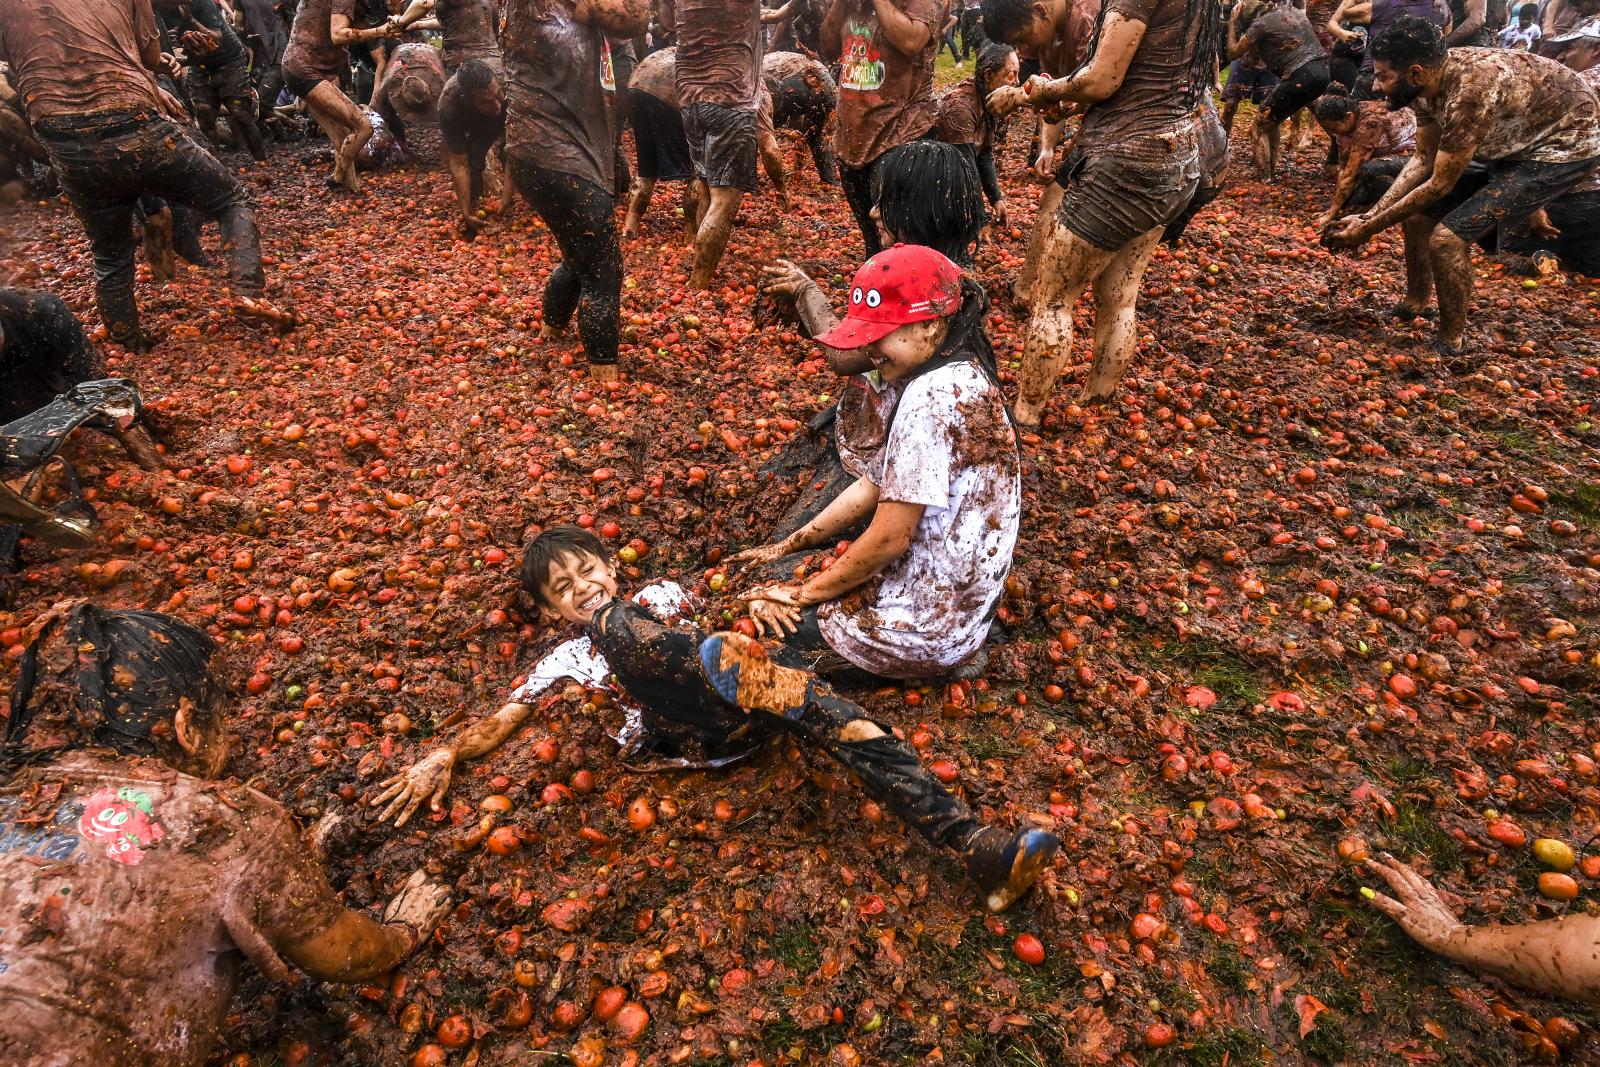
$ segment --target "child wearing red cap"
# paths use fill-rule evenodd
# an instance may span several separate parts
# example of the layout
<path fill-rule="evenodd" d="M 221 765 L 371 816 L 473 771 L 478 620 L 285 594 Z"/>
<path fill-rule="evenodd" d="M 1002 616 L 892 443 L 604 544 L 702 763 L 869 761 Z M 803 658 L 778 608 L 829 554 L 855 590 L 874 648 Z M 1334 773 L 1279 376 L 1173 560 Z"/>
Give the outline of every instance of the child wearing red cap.
<path fill-rule="evenodd" d="M 832 566 L 802 582 L 765 586 L 745 594 L 759 629 L 786 635 L 786 644 L 810 655 L 813 669 L 837 680 L 860 676 L 920 681 L 946 674 L 980 651 L 1010 566 L 1020 520 L 1019 458 L 982 324 L 986 304 L 981 290 L 940 253 L 921 246 L 898 245 L 871 258 L 854 276 L 847 318 L 817 340 L 830 348 L 862 350 L 874 369 L 866 379 L 883 432 L 840 442 L 854 451 L 863 474 L 817 516 L 777 544 L 750 554 L 763 561 L 832 541 L 870 515 L 866 530 Z"/>

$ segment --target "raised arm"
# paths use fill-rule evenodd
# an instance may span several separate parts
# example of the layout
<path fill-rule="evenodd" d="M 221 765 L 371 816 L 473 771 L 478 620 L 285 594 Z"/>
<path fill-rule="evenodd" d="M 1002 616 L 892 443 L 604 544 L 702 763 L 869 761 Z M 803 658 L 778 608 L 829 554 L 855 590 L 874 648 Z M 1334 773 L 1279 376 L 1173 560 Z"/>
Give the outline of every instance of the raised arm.
<path fill-rule="evenodd" d="M 365 29 L 356 29 L 351 27 L 349 17 L 336 13 L 330 16 L 330 41 L 336 45 L 347 46 L 366 43 L 393 35 L 389 22 L 376 27 Z"/>
<path fill-rule="evenodd" d="M 580 23 L 597 28 L 611 37 L 633 37 L 643 33 L 647 27 L 652 14 L 651 0 L 577 0 L 573 17 Z"/>
<path fill-rule="evenodd" d="M 1091 59 L 1070 76 L 1043 82 L 1030 82 L 1029 105 L 1041 110 L 1065 103 L 1076 103 L 1086 107 L 1107 99 L 1119 89 L 1146 30 L 1146 23 L 1112 11 L 1106 15 L 1102 26 L 1100 44 Z"/>
<path fill-rule="evenodd" d="M 1464 22 L 1454 27 L 1447 37 L 1447 43 L 1451 45 L 1460 45 L 1473 35 L 1484 25 L 1486 17 L 1486 0 L 1466 0 L 1466 16 Z"/>
<path fill-rule="evenodd" d="M 843 49 L 843 28 L 849 9 L 857 0 L 832 0 L 819 28 L 818 43 L 821 58 L 829 64 L 836 62 L 841 58 Z"/>
<path fill-rule="evenodd" d="M 884 41 L 906 56 L 915 55 L 925 47 L 934 33 L 933 27 L 908 15 L 897 6 L 894 0 L 872 0 Z"/>
<path fill-rule="evenodd" d="M 438 0 L 411 0 L 410 4 L 400 14 L 391 17 L 390 22 L 397 30 L 403 30 L 428 17 L 434 13 Z"/>

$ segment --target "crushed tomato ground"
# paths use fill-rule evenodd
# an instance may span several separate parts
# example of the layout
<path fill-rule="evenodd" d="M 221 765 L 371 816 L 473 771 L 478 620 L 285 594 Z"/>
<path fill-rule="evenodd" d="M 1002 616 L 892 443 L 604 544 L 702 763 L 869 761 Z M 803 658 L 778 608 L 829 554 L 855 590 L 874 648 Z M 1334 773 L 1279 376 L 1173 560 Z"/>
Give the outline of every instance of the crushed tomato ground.
<path fill-rule="evenodd" d="M 173 612 L 223 639 L 242 745 L 234 769 L 309 821 L 332 809 L 349 816 L 329 869 L 351 906 L 374 911 L 419 864 L 451 882 L 459 905 L 440 935 L 382 987 L 246 985 L 220 1063 L 398 1064 L 429 1041 L 454 1046 L 447 1062 L 604 1063 L 1064 1064 L 1129 1061 L 1241 1066 L 1271 1062 L 1514 1063 L 1552 1014 L 1578 1021 L 1577 1061 L 1593 1053 L 1594 1012 L 1518 993 L 1427 956 L 1358 896 L 1371 878 L 1339 857 L 1386 849 L 1431 873 L 1475 921 L 1519 921 L 1600 905 L 1600 771 L 1600 451 L 1595 282 L 1557 275 L 1530 289 L 1481 255 L 1470 336 L 1488 358 L 1475 375 L 1448 373 L 1430 355 L 1431 327 L 1382 320 L 1402 290 L 1398 230 L 1351 257 L 1326 254 L 1307 225 L 1326 203 L 1320 138 L 1290 153 L 1276 187 L 1250 180 L 1242 137 L 1229 188 L 1175 251 L 1158 251 L 1143 290 L 1138 355 L 1109 410 L 1085 414 L 1070 403 L 1085 374 L 1092 312 L 1081 304 L 1077 347 L 1040 434 L 1024 438 L 1024 527 L 986 677 L 974 686 L 855 694 L 993 819 L 1054 824 L 1065 858 L 1030 897 L 992 919 L 949 858 L 934 856 L 825 763 L 798 761 L 780 745 L 725 773 L 645 774 L 622 765 L 604 731 L 619 713 L 575 690 L 554 701 L 496 755 L 458 769 L 444 812 L 394 832 L 359 803 L 455 724 L 493 711 L 554 637 L 516 596 L 516 560 L 531 525 L 582 520 L 637 557 L 631 576 L 676 578 L 718 611 L 740 584 L 715 555 L 759 542 L 785 501 L 752 493 L 758 468 L 839 390 L 814 346 L 790 330 L 751 322 L 758 265 L 791 256 L 841 303 L 859 242 L 838 190 L 819 188 L 801 142 L 788 140 L 794 207 L 780 218 L 769 191 L 746 203 L 713 294 L 689 294 L 674 193 L 661 189 L 641 239 L 626 248 L 624 381 L 612 389 L 587 380 L 575 342 L 539 343 L 537 308 L 556 250 L 527 207 L 471 244 L 458 241 L 447 182 L 432 161 L 370 176 L 363 197 L 331 197 L 293 145 L 251 169 L 272 291 L 308 321 L 280 340 L 227 315 L 219 269 L 139 288 L 146 324 L 166 335 L 154 354 L 109 360 L 144 389 L 173 471 L 142 474 L 108 443 L 88 438 L 73 451 L 103 522 L 99 549 L 29 553 L 0 632 L 11 664 L 26 621 L 64 596 Z M 59 202 L 0 215 L 0 279 L 57 292 L 93 324 L 91 262 L 78 224 Z M 1490 837 L 1488 809 L 1595 862 L 1571 905 L 1542 900 L 1532 851 Z M 1003 300 L 1025 244 L 1010 234 L 978 254 L 1000 365 L 1013 391 L 1023 323 Z M 1027 227 L 1038 188 L 1021 183 L 1022 129 L 1001 150 L 1015 226 Z M 464 847 L 491 793 L 513 802 L 483 846 Z"/>

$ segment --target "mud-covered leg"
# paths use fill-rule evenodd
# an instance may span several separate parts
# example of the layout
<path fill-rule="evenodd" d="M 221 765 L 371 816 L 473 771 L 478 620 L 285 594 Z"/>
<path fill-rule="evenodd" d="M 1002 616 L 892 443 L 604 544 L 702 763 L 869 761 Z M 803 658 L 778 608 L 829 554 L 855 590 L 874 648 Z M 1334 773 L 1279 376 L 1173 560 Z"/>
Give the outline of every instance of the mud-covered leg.
<path fill-rule="evenodd" d="M 710 636 L 701 646 L 700 657 L 708 679 L 721 697 L 753 714 L 773 715 L 786 731 L 829 755 L 858 777 L 868 792 L 932 845 L 956 850 L 991 910 L 1000 911 L 1022 895 L 1053 858 L 1059 844 L 1054 836 L 1037 830 L 1008 831 L 984 824 L 962 799 L 949 791 L 928 771 L 914 749 L 809 672 L 774 664 L 758 641 L 733 633 Z"/>
<path fill-rule="evenodd" d="M 1034 284 L 1032 308 L 1025 339 L 1019 398 L 1013 413 L 1018 426 L 1037 427 L 1054 385 L 1069 357 L 1073 338 L 1073 308 L 1090 281 L 1097 277 L 1115 253 L 1100 249 L 1072 232 L 1058 220 L 1053 218 Z"/>
<path fill-rule="evenodd" d="M 1130 361 L 1135 347 L 1138 295 L 1146 267 L 1164 228 L 1157 228 L 1146 233 L 1118 251 L 1094 281 L 1095 317 L 1095 336 L 1093 362 L 1081 398 L 1086 401 L 1105 401 L 1114 392 Z"/>

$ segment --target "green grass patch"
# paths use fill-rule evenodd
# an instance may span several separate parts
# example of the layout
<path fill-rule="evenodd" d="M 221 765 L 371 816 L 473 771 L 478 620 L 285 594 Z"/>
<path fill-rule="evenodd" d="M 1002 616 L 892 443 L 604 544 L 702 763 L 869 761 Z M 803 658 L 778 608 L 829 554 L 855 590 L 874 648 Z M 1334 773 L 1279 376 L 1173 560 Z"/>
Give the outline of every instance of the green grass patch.
<path fill-rule="evenodd" d="M 813 973 L 820 964 L 821 954 L 817 941 L 817 930 L 810 923 L 790 923 L 778 928 L 773 937 L 771 947 L 774 959 L 789 968 L 797 975 L 804 976 Z"/>

